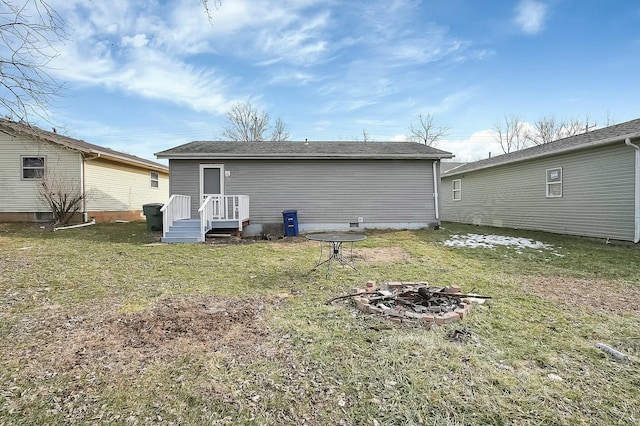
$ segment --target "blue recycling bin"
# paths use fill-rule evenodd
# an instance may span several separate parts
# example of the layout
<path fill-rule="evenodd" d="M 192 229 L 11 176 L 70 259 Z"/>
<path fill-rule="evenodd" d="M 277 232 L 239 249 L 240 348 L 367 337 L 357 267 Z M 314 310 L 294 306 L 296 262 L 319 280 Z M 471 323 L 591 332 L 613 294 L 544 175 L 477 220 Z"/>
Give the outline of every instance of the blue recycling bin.
<path fill-rule="evenodd" d="M 286 210 L 282 212 L 283 216 L 284 234 L 286 236 L 299 236 L 298 220 L 297 215 L 297 210 Z"/>

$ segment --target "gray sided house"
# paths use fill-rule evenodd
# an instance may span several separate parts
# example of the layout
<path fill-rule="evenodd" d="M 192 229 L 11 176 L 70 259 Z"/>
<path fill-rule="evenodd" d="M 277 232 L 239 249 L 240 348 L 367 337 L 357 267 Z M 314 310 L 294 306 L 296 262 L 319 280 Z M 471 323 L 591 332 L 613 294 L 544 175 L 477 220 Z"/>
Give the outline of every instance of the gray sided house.
<path fill-rule="evenodd" d="M 507 154 L 462 165 L 442 173 L 442 220 L 454 222 L 532 230 L 634 242 L 640 242 L 640 118 L 631 121 Z"/>
<path fill-rule="evenodd" d="M 439 165 L 441 159 L 453 157 L 450 153 L 416 143 L 376 142 L 192 142 L 156 154 L 159 159 L 169 159 L 171 200 L 176 206 L 165 205 L 165 228 L 176 229 L 176 217 L 180 222 L 187 218 L 199 223 L 201 232 L 198 241 L 203 241 L 206 230 L 223 227 L 240 229 L 247 235 L 257 235 L 283 223 L 283 210 L 296 210 L 300 232 L 331 230 L 355 230 L 369 228 L 395 228 L 406 229 L 433 226 L 439 223 L 438 203 Z M 165 235 L 164 241 L 174 241 Z M 167 212 L 171 220 L 166 222 Z"/>

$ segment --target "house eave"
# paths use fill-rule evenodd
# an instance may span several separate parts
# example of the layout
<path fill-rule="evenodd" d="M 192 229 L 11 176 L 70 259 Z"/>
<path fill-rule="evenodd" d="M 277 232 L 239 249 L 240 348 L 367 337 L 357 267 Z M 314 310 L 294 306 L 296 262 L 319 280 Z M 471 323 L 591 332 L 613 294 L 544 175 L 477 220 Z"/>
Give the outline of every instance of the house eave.
<path fill-rule="evenodd" d="M 20 123 L 13 122 L 6 120 L 0 120 L 0 130 L 1 132 L 14 137 L 18 135 L 56 145 L 81 154 L 89 158 L 97 157 L 110 160 L 115 162 L 149 170 L 165 173 L 169 172 L 168 167 L 154 162 L 133 156 L 129 157 L 124 155 L 120 156 L 116 150 L 102 150 L 93 148 L 98 146 L 79 140 L 74 139 L 63 135 L 46 131 L 34 126 L 33 127 Z"/>
<path fill-rule="evenodd" d="M 445 158 L 453 158 L 454 154 L 444 155 L 394 154 L 316 154 L 312 155 L 306 154 L 249 154 L 245 155 L 208 153 L 204 154 L 192 153 L 171 153 L 167 154 L 159 153 L 155 153 L 157 159 L 167 159 L 171 160 L 184 159 L 239 160 L 318 160 L 351 160 L 355 159 L 390 160 L 437 160 Z"/>
<path fill-rule="evenodd" d="M 98 158 L 132 166 L 144 169 L 146 170 L 155 171 L 167 174 L 169 173 L 168 167 L 141 162 L 136 161 L 132 160 L 109 153 L 98 150 L 77 150 L 84 154 L 88 157 L 93 159 Z"/>

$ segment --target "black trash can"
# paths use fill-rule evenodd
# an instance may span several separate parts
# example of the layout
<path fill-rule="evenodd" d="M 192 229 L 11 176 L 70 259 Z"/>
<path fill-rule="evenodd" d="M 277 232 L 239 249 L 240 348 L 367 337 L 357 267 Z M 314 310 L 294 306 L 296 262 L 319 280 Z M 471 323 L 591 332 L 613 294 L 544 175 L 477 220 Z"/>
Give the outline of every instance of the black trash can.
<path fill-rule="evenodd" d="M 147 231 L 149 232 L 158 231 L 162 231 L 163 227 L 163 214 L 161 210 L 164 204 L 160 203 L 151 203 L 143 205 L 143 213 L 146 217 Z"/>
<path fill-rule="evenodd" d="M 298 236 L 299 234 L 297 212 L 297 210 L 286 210 L 282 212 L 283 216 L 284 234 L 286 236 Z"/>

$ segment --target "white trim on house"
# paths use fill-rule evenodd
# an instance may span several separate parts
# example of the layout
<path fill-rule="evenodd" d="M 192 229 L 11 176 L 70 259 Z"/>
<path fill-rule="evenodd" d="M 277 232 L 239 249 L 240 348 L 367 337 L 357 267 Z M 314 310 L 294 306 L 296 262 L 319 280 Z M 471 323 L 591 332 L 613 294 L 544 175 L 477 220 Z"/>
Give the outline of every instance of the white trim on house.
<path fill-rule="evenodd" d="M 38 180 L 42 180 L 46 176 L 47 168 L 47 155 L 20 155 L 20 179 L 29 181 Z M 25 166 L 25 159 L 42 159 L 42 166 Z M 41 174 L 37 174 L 31 177 L 25 177 L 25 170 L 42 170 Z"/>
<path fill-rule="evenodd" d="M 625 139 L 625 144 L 635 149 L 635 173 L 634 180 L 635 184 L 634 201 L 634 212 L 635 210 L 634 219 L 634 238 L 633 242 L 637 244 L 640 242 L 640 146 L 632 143 L 630 138 Z"/>
<path fill-rule="evenodd" d="M 455 201 L 461 201 L 462 199 L 462 192 L 461 179 L 456 179 L 452 181 L 452 200 Z M 456 189 L 456 183 L 458 184 Z"/>
<path fill-rule="evenodd" d="M 546 198 L 562 198 L 563 194 L 563 174 L 562 167 L 557 167 L 553 168 L 546 169 Z M 559 191 L 555 190 L 552 190 L 552 188 L 558 188 L 559 186 Z"/>
<path fill-rule="evenodd" d="M 150 188 L 153 189 L 158 189 L 159 187 L 159 181 L 160 179 L 159 172 L 155 171 L 150 171 Z M 155 178 L 154 176 L 155 174 Z M 155 186 L 154 184 L 155 182 Z"/>
<path fill-rule="evenodd" d="M 224 179 L 225 175 L 224 170 L 224 164 L 208 164 L 204 163 L 199 165 L 199 193 L 200 197 L 199 200 L 198 205 L 201 205 L 207 195 L 214 195 L 212 194 L 204 194 L 204 169 L 210 168 L 215 169 L 216 168 L 220 170 L 220 195 L 225 195 L 224 186 Z"/>

